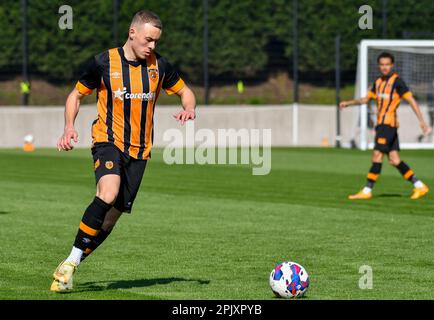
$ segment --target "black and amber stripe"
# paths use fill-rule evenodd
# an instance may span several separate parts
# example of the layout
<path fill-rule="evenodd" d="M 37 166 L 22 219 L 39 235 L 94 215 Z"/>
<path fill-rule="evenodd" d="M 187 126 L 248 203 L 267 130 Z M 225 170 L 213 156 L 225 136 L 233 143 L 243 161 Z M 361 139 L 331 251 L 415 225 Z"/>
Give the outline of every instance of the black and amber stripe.
<path fill-rule="evenodd" d="M 97 236 L 100 230 L 95 229 L 91 227 L 90 227 L 82 221 L 81 220 L 79 227 L 79 229 L 85 233 L 86 234 L 93 237 Z"/>
<path fill-rule="evenodd" d="M 408 92 L 401 97 L 396 89 L 396 80 L 398 79 L 398 75 L 399 74 L 395 73 L 386 79 L 384 79 L 381 77 L 376 80 L 375 85 L 376 89 L 376 93 L 370 93 L 369 96 L 377 100 L 378 107 L 377 120 L 378 125 L 382 124 L 391 126 L 392 127 L 398 127 L 398 124 L 396 112 L 398 108 L 402 98 L 408 98 L 411 94 L 411 92 Z"/>
<path fill-rule="evenodd" d="M 157 86 L 157 91 L 155 99 L 153 106 L 153 115 L 155 110 L 156 104 L 156 102 L 161 91 L 164 79 L 164 75 L 159 81 L 158 88 Z M 169 89 L 174 91 L 171 92 L 178 92 L 184 85 L 184 83 L 182 79 L 180 79 L 174 86 Z M 152 124 L 151 141 L 151 143 L 153 143 L 154 137 L 154 128 Z M 153 121 L 153 116 L 152 118 L 152 123 Z M 175 86 L 176 88 L 176 89 L 174 88 Z"/>
<path fill-rule="evenodd" d="M 131 99 L 126 99 L 124 94 L 123 103 L 123 132 L 119 134 L 122 135 L 123 147 L 122 151 L 129 155 L 129 150 L 131 142 L 130 143 L 131 127 L 130 119 L 131 113 Z M 135 81 L 135 79 L 130 80 L 130 71 L 129 64 L 125 60 L 121 59 L 123 90 L 128 93 L 135 92 L 131 90 L 131 83 Z"/>
<path fill-rule="evenodd" d="M 142 128 L 146 128 L 147 118 L 147 112 L 149 103 L 145 100 L 142 100 L 141 102 L 140 127 L 141 129 L 139 133 L 139 148 L 137 156 L 138 159 L 143 159 L 145 147 L 145 130 Z M 148 76 L 148 68 L 141 68 L 141 74 L 143 81 L 142 85 L 143 87 L 143 92 L 150 92 L 150 88 Z"/>
<path fill-rule="evenodd" d="M 104 202 L 104 201 L 97 197 L 96 196 L 90 205 L 89 205 L 84 213 L 75 239 L 74 246 L 83 250 L 87 249 L 91 243 L 101 232 L 101 228 L 106 214 L 110 209 L 112 205 Z"/>
<path fill-rule="evenodd" d="M 159 80 L 160 76 L 159 77 L 160 72 L 156 72 L 156 70 L 159 70 L 157 60 L 154 54 L 146 59 L 147 67 L 146 73 L 147 73 L 146 77 L 148 81 L 149 92 L 153 92 L 155 96 L 146 103 L 146 110 L 145 115 L 144 127 L 141 128 L 144 132 L 144 136 L 140 137 L 144 140 L 144 146 L 143 153 L 138 155 L 140 159 L 149 159 L 153 141 L 152 142 L 153 121 L 154 109 L 157 95 L 159 90 L 158 86 L 160 82 Z"/>
<path fill-rule="evenodd" d="M 377 123 L 380 124 L 386 124 L 385 122 L 386 114 L 387 116 L 391 105 L 394 100 L 395 83 L 396 77 L 397 79 L 397 75 L 396 73 L 392 75 L 385 81 L 382 81 L 385 83 L 383 88 L 381 100 L 381 105 L 379 106 Z M 387 100 L 387 105 L 384 98 L 386 96 L 390 97 Z M 389 120 L 387 124 L 391 125 L 390 121 Z M 398 102 L 399 104 L 399 99 Z"/>
<path fill-rule="evenodd" d="M 390 79 L 391 81 L 391 77 L 389 77 L 385 80 L 384 81 L 381 77 L 380 80 L 379 78 L 380 82 L 378 86 L 380 93 L 380 94 L 378 97 L 379 101 L 378 108 L 378 115 L 377 124 L 380 124 L 379 120 L 384 109 L 384 96 L 386 93 L 386 89 L 389 82 Z"/>
<path fill-rule="evenodd" d="M 403 177 L 405 179 L 409 181 L 413 181 L 414 178 L 415 180 L 415 176 L 414 171 L 404 162 L 402 161 L 396 166 L 399 171 Z"/>
<path fill-rule="evenodd" d="M 378 180 L 379 176 L 380 175 L 375 173 L 369 172 L 367 176 L 367 179 L 372 181 L 375 182 Z"/>
<path fill-rule="evenodd" d="M 396 101 L 394 98 L 395 85 L 395 81 L 394 80 L 389 91 L 389 100 L 386 108 L 383 113 L 380 124 L 384 124 L 386 119 L 386 115 L 390 114 L 389 113 L 389 111 L 393 111 L 393 109 L 391 109 L 392 102 L 394 102 L 394 106 L 397 106 Z M 399 104 L 399 101 L 398 102 Z M 395 115 L 395 112 L 394 113 Z"/>
<path fill-rule="evenodd" d="M 123 92 L 125 87 L 123 81 L 123 71 L 121 59 L 117 48 L 109 50 L 109 59 L 110 71 L 109 75 L 110 79 L 111 93 L 112 98 L 111 127 L 113 133 L 114 144 L 121 150 L 124 150 L 124 100 L 125 100 L 122 96 L 116 97 L 115 92 Z M 113 74 L 117 74 L 121 76 L 113 76 Z M 107 124 L 109 129 L 110 128 L 109 124 Z"/>
<path fill-rule="evenodd" d="M 92 126 L 92 132 L 93 144 L 100 142 L 112 142 L 123 152 L 137 159 L 149 159 L 153 141 L 153 120 L 156 103 L 159 93 L 162 89 L 166 71 L 164 66 L 160 66 L 156 55 L 152 54 L 143 63 L 130 63 L 124 58 L 121 47 L 108 50 L 107 57 L 107 66 L 102 73 L 101 83 L 98 89 L 98 100 L 97 105 L 98 117 Z M 164 89 L 169 94 L 177 93 L 184 85 L 184 81 L 180 78 L 169 88 Z M 84 94 L 89 94 L 93 91 L 78 82 L 77 89 Z M 144 99 L 143 94 L 150 94 L 149 99 Z"/>
<path fill-rule="evenodd" d="M 407 180 L 411 180 L 412 176 L 413 178 L 414 172 L 414 171 L 410 169 L 406 171 L 403 176 L 405 180 L 406 179 Z"/>
<path fill-rule="evenodd" d="M 138 158 L 138 156 L 140 145 L 140 134 L 142 126 L 140 122 L 142 114 L 142 100 L 138 99 L 132 99 L 130 106 L 130 114 L 129 118 L 130 128 L 129 138 L 130 144 L 128 152 L 134 158 Z M 131 92 L 148 92 L 144 90 L 142 72 L 142 65 L 136 66 L 129 65 L 129 80 L 130 84 Z"/>

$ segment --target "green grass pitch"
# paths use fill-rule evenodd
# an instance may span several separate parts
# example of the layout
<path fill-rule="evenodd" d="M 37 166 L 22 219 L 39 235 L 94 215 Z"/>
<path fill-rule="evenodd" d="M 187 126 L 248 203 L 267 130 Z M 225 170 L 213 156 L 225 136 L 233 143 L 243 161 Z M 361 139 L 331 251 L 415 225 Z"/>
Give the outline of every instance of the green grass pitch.
<path fill-rule="evenodd" d="M 375 189 L 375 199 L 364 202 L 350 202 L 346 197 L 363 186 L 370 163 L 370 152 L 329 149 L 276 149 L 272 153 L 272 172 L 266 176 L 253 176 L 248 165 L 166 165 L 162 160 L 162 150 L 155 150 L 147 168 L 132 214 L 121 218 L 108 240 L 81 265 L 74 279 L 75 292 L 58 295 L 49 291 L 53 269 L 69 253 L 82 213 L 94 195 L 93 165 L 89 149 L 60 153 L 55 150 L 38 150 L 30 155 L 18 150 L 0 150 L 0 299 L 274 299 L 268 284 L 269 273 L 279 261 L 292 260 L 305 266 L 310 275 L 311 284 L 306 299 L 434 299 L 434 191 L 418 202 L 408 199 L 413 187 L 401 178 L 397 170 L 384 163 L 382 175 Z M 434 188 L 434 151 L 402 151 L 402 157 L 427 184 Z M 358 268 L 367 264 L 373 268 L 373 289 L 361 290 L 358 285 L 361 275 Z"/>

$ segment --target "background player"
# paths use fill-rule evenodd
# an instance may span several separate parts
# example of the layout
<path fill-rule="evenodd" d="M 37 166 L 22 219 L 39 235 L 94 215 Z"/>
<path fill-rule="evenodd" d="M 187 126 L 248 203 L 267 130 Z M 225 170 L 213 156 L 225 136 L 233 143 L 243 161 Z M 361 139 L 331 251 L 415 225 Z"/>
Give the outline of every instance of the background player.
<path fill-rule="evenodd" d="M 139 187 L 152 146 L 153 128 L 153 113 L 159 92 L 162 88 L 169 94 L 176 94 L 180 97 L 183 108 L 175 117 L 181 124 L 190 119 L 194 120 L 196 101 L 194 95 L 167 60 L 153 52 L 162 34 L 162 24 L 158 16 L 148 11 L 140 11 L 134 16 L 129 29 L 128 39 L 123 47 L 111 49 L 95 56 L 89 65 L 66 101 L 65 114 L 65 129 L 58 142 L 58 150 L 73 150 L 71 140 L 77 141 L 78 135 L 74 127 L 74 121 L 78 113 L 80 101 L 85 95 L 91 94 L 94 89 L 98 89 L 98 117 L 92 125 L 93 146 L 92 151 L 97 186 L 96 196 L 86 210 L 80 224 L 71 253 L 55 270 L 51 290 L 58 292 L 72 289 L 72 277 L 81 261 L 101 244 L 111 232 L 122 212 L 130 212 Z"/>
<path fill-rule="evenodd" d="M 394 63 L 394 55 L 383 51 L 377 58 L 378 65 L 381 75 L 373 84 L 367 96 L 356 100 L 344 101 L 340 103 L 340 108 L 345 108 L 352 105 L 366 104 L 371 99 L 377 99 L 377 122 L 375 140 L 375 144 L 372 156 L 372 165 L 367 177 L 367 182 L 365 187 L 361 191 L 354 195 L 350 195 L 348 199 L 368 199 L 372 198 L 372 189 L 381 172 L 383 158 L 384 154 L 388 155 L 390 164 L 396 167 L 405 179 L 413 183 L 414 187 L 413 193 L 410 199 L 418 199 L 424 196 L 430 190 L 427 186 L 419 180 L 407 164 L 400 159 L 399 150 L 399 140 L 397 131 L 398 123 L 396 111 L 403 97 L 410 105 L 418 118 L 422 132 L 426 135 L 431 132 L 424 119 L 417 103 L 412 94 L 402 79 L 393 71 Z"/>

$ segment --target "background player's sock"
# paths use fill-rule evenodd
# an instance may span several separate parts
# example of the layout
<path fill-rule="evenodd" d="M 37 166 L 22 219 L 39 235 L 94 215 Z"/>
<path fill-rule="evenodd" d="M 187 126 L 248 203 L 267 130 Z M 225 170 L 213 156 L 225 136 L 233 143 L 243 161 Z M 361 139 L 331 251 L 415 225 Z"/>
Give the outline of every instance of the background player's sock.
<path fill-rule="evenodd" d="M 410 168 L 405 162 L 401 161 L 398 165 L 397 168 L 401 174 L 404 178 L 405 179 L 409 181 L 413 184 L 415 188 L 421 188 L 423 187 L 423 183 L 418 179 L 414 173 Z"/>
<path fill-rule="evenodd" d="M 80 223 L 80 226 L 75 239 L 74 246 L 75 247 L 85 252 L 85 251 L 93 240 L 98 236 L 106 214 L 109 209 L 113 206 L 106 203 L 98 197 L 95 197 L 92 203 L 88 207 L 85 212 Z"/>
<path fill-rule="evenodd" d="M 413 183 L 414 187 L 417 188 L 421 188 L 425 185 L 421 182 L 423 181 L 418 180 L 414 182 Z"/>
<path fill-rule="evenodd" d="M 79 249 L 74 246 L 73 247 L 70 254 L 65 261 L 66 262 L 72 262 L 78 266 L 82 260 L 83 250 Z"/>
<path fill-rule="evenodd" d="M 109 235 L 111 233 L 111 229 L 110 231 L 106 231 L 102 229 L 101 229 L 99 233 L 89 244 L 81 257 L 81 261 L 82 261 L 88 256 L 97 248 L 102 244 Z"/>
<path fill-rule="evenodd" d="M 382 163 L 373 162 L 369 172 L 367 176 L 367 182 L 365 187 L 363 190 L 364 193 L 368 193 L 372 191 L 372 189 L 374 186 L 376 181 L 377 181 L 380 174 L 381 173 Z"/>
<path fill-rule="evenodd" d="M 372 188 L 368 187 L 365 186 L 362 190 L 363 193 L 367 194 L 371 192 L 372 192 Z"/>

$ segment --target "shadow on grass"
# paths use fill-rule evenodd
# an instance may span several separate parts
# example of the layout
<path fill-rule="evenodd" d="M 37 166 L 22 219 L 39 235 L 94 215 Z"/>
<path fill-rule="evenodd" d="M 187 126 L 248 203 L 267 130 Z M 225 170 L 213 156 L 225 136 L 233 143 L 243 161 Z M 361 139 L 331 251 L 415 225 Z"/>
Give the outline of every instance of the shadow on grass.
<path fill-rule="evenodd" d="M 382 193 L 384 194 L 380 194 L 376 197 L 387 198 L 400 198 L 404 196 L 402 194 L 388 193 Z"/>
<path fill-rule="evenodd" d="M 0 215 L 10 214 L 12 212 L 8 211 L 0 211 Z"/>
<path fill-rule="evenodd" d="M 305 295 L 300 296 L 292 298 L 285 298 L 280 296 L 274 295 L 272 297 L 273 300 L 287 301 L 288 300 L 302 300 L 307 299 L 309 298 Z"/>
<path fill-rule="evenodd" d="M 169 284 L 175 282 L 196 282 L 201 285 L 210 283 L 210 280 L 194 279 L 181 278 L 175 277 L 169 278 L 144 279 L 130 280 L 106 281 L 89 282 L 78 284 L 76 288 L 71 293 L 85 292 L 92 291 L 101 291 L 117 289 L 129 289 L 134 288 L 147 287 L 157 285 L 161 285 Z"/>

